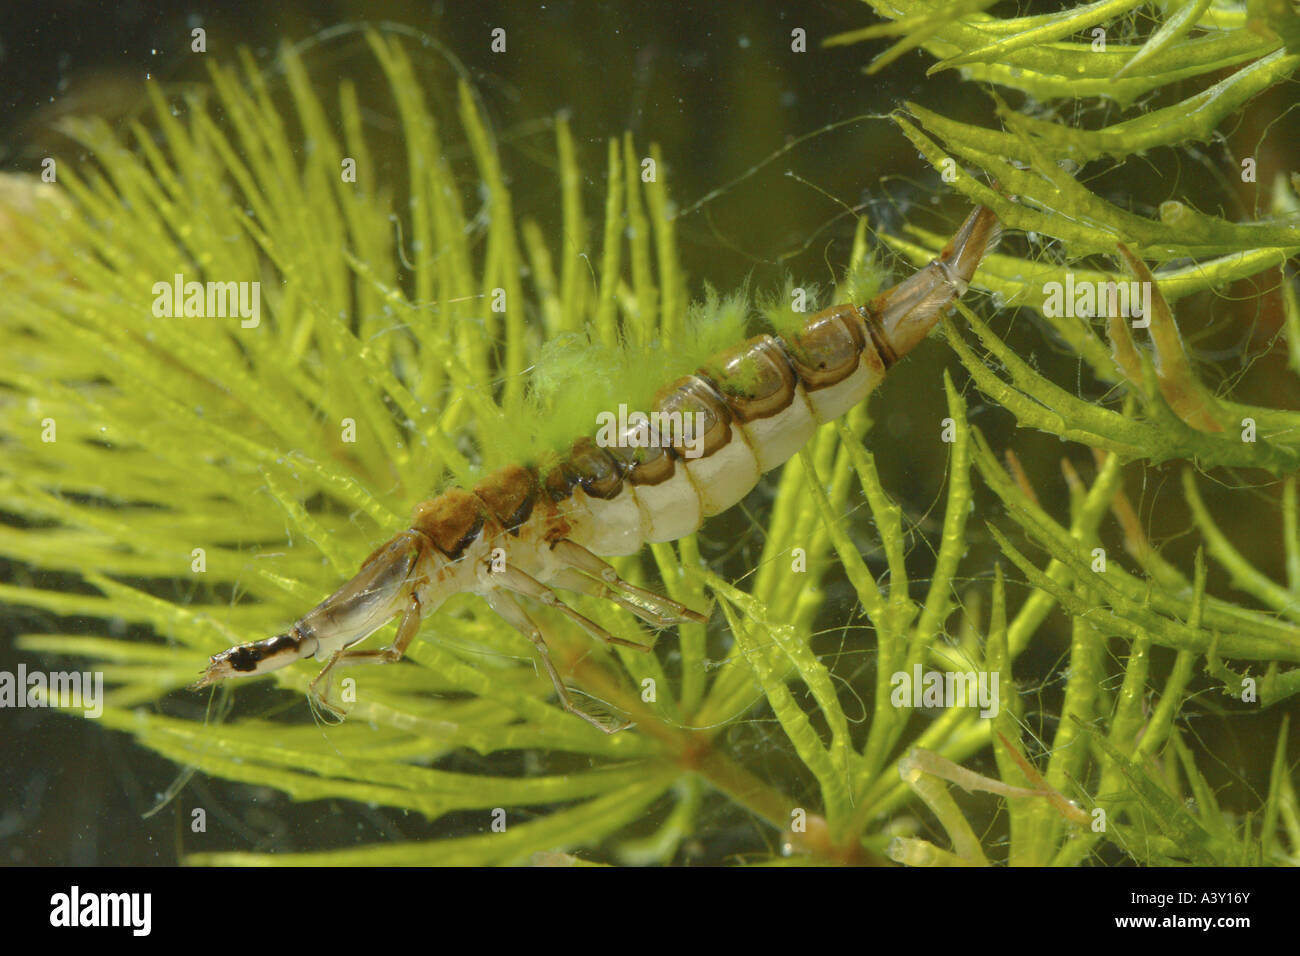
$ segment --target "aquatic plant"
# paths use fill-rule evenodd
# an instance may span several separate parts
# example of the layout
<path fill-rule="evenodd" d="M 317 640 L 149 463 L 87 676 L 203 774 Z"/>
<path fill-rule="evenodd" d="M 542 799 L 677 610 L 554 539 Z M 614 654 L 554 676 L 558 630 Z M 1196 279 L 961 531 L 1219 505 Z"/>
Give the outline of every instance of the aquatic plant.
<path fill-rule="evenodd" d="M 865 445 L 869 407 L 825 429 L 774 481 L 752 572 L 737 582 L 703 566 L 695 538 L 647 549 L 666 593 L 694 608 L 717 602 L 712 627 L 690 624 L 660 636 L 657 656 L 600 647 L 563 619 L 547 618 L 553 655 L 576 686 L 637 717 L 636 728 L 607 737 L 556 708 L 524 642 L 473 597 L 450 603 L 399 665 L 358 670 L 347 722 L 325 727 L 248 714 L 241 688 L 231 717 L 169 716 L 211 653 L 278 631 L 330 591 L 440 486 L 574 437 L 608 388 L 649 389 L 660 369 L 599 383 L 618 341 L 680 349 L 693 328 L 735 330 L 751 309 L 745 296 L 692 295 L 679 264 L 669 189 L 630 136 L 610 142 L 600 243 L 589 228 L 569 123 L 555 125 L 562 238 L 516 217 L 497 149 L 468 86 L 459 87 L 456 135 L 430 110 L 401 41 L 372 34 L 407 150 L 404 187 L 378 187 L 356 92 L 345 81 L 330 108 L 292 48 L 280 55 L 291 110 L 278 103 L 254 62 L 211 69 L 211 97 L 172 102 L 154 87 L 155 115 L 124 140 L 96 121 L 71 130 L 94 162 L 60 163 L 56 188 L 20 181 L 3 208 L 0 392 L 0 509 L 22 519 L 0 526 L 0 553 L 56 575 L 49 584 L 0 585 L 0 601 L 103 621 L 102 633 L 25 634 L 23 649 L 87 657 L 112 686 L 101 720 L 184 767 L 308 799 L 338 798 L 412 811 L 483 833 L 306 854 L 196 853 L 192 862 L 511 863 L 566 849 L 624 862 L 670 861 L 721 822 L 752 816 L 767 826 L 775 862 L 1293 862 L 1300 823 L 1283 719 L 1255 816 L 1224 813 L 1193 752 L 1182 717 L 1203 666 L 1246 713 L 1300 690 L 1300 549 L 1296 488 L 1300 412 L 1243 403 L 1201 384 L 1169 303 L 1283 265 L 1300 246 L 1285 184 L 1273 218 L 1243 224 L 1169 203 L 1151 220 L 1087 191 L 1086 163 L 1206 139 L 1243 100 L 1289 77 L 1296 57 L 1245 13 L 1198 2 L 1178 9 L 1143 47 L 1060 42 L 1139 6 L 1109 2 L 1080 12 L 999 20 L 969 4 L 873 3 L 904 37 L 976 80 L 1028 95 L 1015 109 L 998 99 L 999 132 L 910 105 L 895 120 L 951 186 L 1036 238 L 986 262 L 975 282 L 1008 307 L 1031 309 L 1084 364 L 1099 397 L 1046 379 L 970 308 L 947 325 L 946 339 L 978 389 L 1029 427 L 1099 450 L 1090 484 L 1065 463 L 1069 514 L 1056 517 L 1012 456 L 1010 475 L 966 413 L 973 397 L 944 375 L 948 422 L 934 422 L 932 444 L 947 456 L 947 499 L 924 573 L 910 553 L 918 540 Z M 1206 551 L 1256 606 L 1211 593 L 1208 561 L 1181 570 L 1152 546 L 1124 493 L 1125 464 L 1173 460 L 1286 475 L 1277 493 L 1289 579 L 1270 581 L 1216 525 L 1189 468 L 1183 486 Z M 1047 314 L 1041 292 L 1050 281 L 1109 281 L 1114 258 L 1152 288 L 1149 355 L 1126 322 Z M 929 722 L 894 701 L 895 675 L 922 668 L 996 675 L 1002 705 L 990 720 L 968 705 L 935 710 Z M 1053 104 L 1065 96 L 1110 97 L 1124 107 L 1171 82 L 1237 63 L 1241 69 L 1190 101 L 1095 130 L 1062 121 Z M 193 282 L 261 281 L 258 320 L 158 316 L 174 276 Z M 1027 714 L 1038 688 L 1021 686 L 1012 670 L 1061 607 L 1071 631 L 1058 714 Z M 860 301 L 883 276 L 861 221 L 843 283 L 823 301 Z M 863 614 L 826 632 L 827 581 L 846 580 Z M 1006 824 L 973 827 L 968 816 L 993 813 L 992 800 L 953 801 L 944 781 L 1005 796 Z M 655 639 L 619 610 L 579 600 L 580 609 L 620 637 Z M 939 238 L 914 228 L 885 242 L 918 264 L 931 258 Z M 1010 566 L 970 567 L 972 542 L 987 529 Z M 1292 367 L 1300 371 L 1300 309 L 1283 284 Z M 317 669 L 308 662 L 276 673 L 276 685 L 302 695 Z M 1106 514 L 1114 514 L 1135 571 L 1102 545 Z M 650 584 L 648 561 L 619 560 L 625 578 Z M 468 173 L 446 157 L 451 135 L 468 143 Z M 943 833 L 905 813 L 919 795 Z M 159 640 L 120 636 L 123 625 L 147 627 Z M 988 774 L 961 767 L 992 751 Z M 870 529 L 846 519 L 865 500 Z M 1151 272 L 1144 258 L 1189 261 Z"/>

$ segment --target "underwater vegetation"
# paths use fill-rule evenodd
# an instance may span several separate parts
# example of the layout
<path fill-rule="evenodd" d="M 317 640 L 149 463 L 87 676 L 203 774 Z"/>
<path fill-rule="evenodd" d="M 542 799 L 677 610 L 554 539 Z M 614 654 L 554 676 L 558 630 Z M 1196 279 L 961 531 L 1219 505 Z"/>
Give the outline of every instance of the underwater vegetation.
<path fill-rule="evenodd" d="M 579 169 L 577 119 L 554 120 L 554 230 L 517 211 L 510 171 L 472 83 L 432 96 L 400 30 L 363 34 L 386 91 L 372 101 L 286 44 L 269 70 L 249 53 L 210 59 L 207 84 L 178 93 L 150 85 L 151 112 L 119 130 L 91 118 L 66 122 L 78 151 L 33 174 L 6 176 L 0 202 L 0 555 L 26 570 L 0 585 L 0 605 L 47 614 L 52 626 L 19 634 L 18 649 L 103 675 L 101 724 L 176 764 L 166 810 L 183 820 L 188 863 L 350 864 L 691 861 L 940 865 L 1296 864 L 1300 846 L 1291 715 L 1300 687 L 1300 307 L 1294 288 L 1300 205 L 1286 159 L 1233 138 L 1235 118 L 1257 98 L 1293 105 L 1300 22 L 1289 4 L 1095 2 L 1061 11 L 990 14 L 991 2 L 859 4 L 863 29 L 804 41 L 808 51 L 852 43 L 875 74 L 920 49 L 937 75 L 953 69 L 989 106 L 985 118 L 948 114 L 919 89 L 883 119 L 913 144 L 952 218 L 938 231 L 903 211 L 895 229 L 858 214 L 833 289 L 793 276 L 781 287 L 714 288 L 683 269 L 669 155 L 627 133 L 608 139 L 604 170 Z M 321 664 L 301 661 L 258 683 L 188 691 L 213 654 L 286 631 L 440 490 L 566 447 L 615 402 L 645 407 L 655 389 L 761 328 L 789 328 L 822 306 L 864 301 L 932 260 L 972 204 L 993 209 L 1007 233 L 920 362 L 900 362 L 879 394 L 827 426 L 737 509 L 749 519 L 611 560 L 624 579 L 711 615 L 657 631 L 609 602 L 577 596 L 572 605 L 615 636 L 656 650 L 603 646 L 566 617 L 539 609 L 554 662 L 574 695 L 635 719 L 634 727 L 607 735 L 562 710 L 528 643 L 474 595 L 457 595 L 424 624 L 401 663 L 341 671 L 331 698 L 347 716 L 338 724 L 304 699 Z M 419 815 L 432 836 L 302 852 L 255 852 L 201 809 L 187 784 L 196 776 Z M 1180 192 L 1155 204 L 1107 175 L 1129 165 L 1170 171 L 1189 161 L 1218 166 L 1222 197 Z M 880 455 L 887 442 L 942 479 L 942 495 L 921 515 Z M 1207 362 L 1191 331 L 1253 322 L 1245 355 Z M 874 423 L 924 391 L 942 395 L 941 415 L 913 417 L 902 440 Z M 378 157 L 367 117 L 390 116 L 402 152 Z M 1233 511 L 1262 508 L 1271 518 L 1244 532 Z M 1226 751 L 1233 735 L 1248 738 L 1250 769 Z M 391 644 L 391 623 L 365 646 Z"/>

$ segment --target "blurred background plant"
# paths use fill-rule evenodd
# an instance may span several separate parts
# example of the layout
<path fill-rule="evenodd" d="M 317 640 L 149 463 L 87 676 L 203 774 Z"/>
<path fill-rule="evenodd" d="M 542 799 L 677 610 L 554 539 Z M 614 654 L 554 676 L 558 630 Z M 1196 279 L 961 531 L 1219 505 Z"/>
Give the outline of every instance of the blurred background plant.
<path fill-rule="evenodd" d="M 151 112 L 117 121 L 63 118 L 57 186 L 13 178 L 3 208 L 0 400 L 0 552 L 12 562 L 0 593 L 22 660 L 103 671 L 112 691 L 102 723 L 196 773 L 171 805 L 177 854 L 209 862 L 468 862 L 556 861 L 557 849 L 604 861 L 1293 863 L 1300 834 L 1287 723 L 1300 656 L 1300 540 L 1296 517 L 1299 318 L 1286 264 L 1300 246 L 1281 135 L 1293 97 L 1290 11 L 1105 2 L 1062 13 L 948 4 L 873 4 L 891 23 L 849 33 L 867 8 L 837 4 L 836 23 L 798 24 L 763 6 L 715 24 L 727 42 L 693 54 L 700 19 L 670 23 L 682 35 L 641 46 L 632 89 L 591 82 L 574 63 L 611 76 L 610 23 L 507 22 L 507 47 L 532 55 L 459 62 L 468 45 L 399 26 L 302 30 L 311 40 L 266 56 L 209 53 L 203 80 L 149 89 Z M 913 263 L 925 262 L 969 206 L 948 190 L 994 207 L 1015 233 L 976 282 L 992 292 L 892 374 L 879 393 L 700 535 L 623 562 L 620 570 L 698 607 L 716 599 L 712 625 L 661 634 L 655 658 L 607 652 L 552 620 L 557 656 L 578 684 L 636 716 L 638 728 L 608 739 L 557 710 L 521 641 L 474 598 L 454 602 L 426 626 L 404 665 L 364 670 L 348 722 L 323 728 L 305 719 L 310 663 L 206 703 L 179 691 L 214 650 L 277 632 L 337 585 L 428 494 L 502 452 L 499 434 L 526 411 L 528 374 L 543 344 L 583 328 L 672 344 L 703 288 L 778 287 L 786 273 L 822 280 L 825 303 L 862 296 L 876 238 Z M 1070 270 L 1079 282 L 1133 275 L 1157 283 L 1149 350 L 1124 323 L 1043 315 L 1043 288 Z M 232 324 L 154 319 L 152 284 L 180 272 L 190 279 L 261 279 L 264 326 L 251 337 Z M 997 672 L 1004 706 L 993 722 L 967 708 L 909 711 L 889 705 L 890 675 L 916 666 Z M 43 764 L 31 733 L 13 740 L 10 829 L 33 853 L 68 854 L 32 838 L 34 808 L 69 752 Z M 144 812 L 171 780 L 167 766 L 114 746 L 107 768 Z M 658 110 L 652 123 L 627 102 L 668 102 L 694 76 L 716 85 L 711 108 Z M 864 91 L 901 70 L 919 44 L 934 78 Z M 495 21 L 445 23 L 486 53 Z M 518 63 L 551 63 L 547 106 Z M 899 41 L 860 76 L 866 43 L 888 33 Z M 625 614 L 583 607 L 616 633 L 637 636 Z M 807 105 L 818 82 L 835 89 L 829 114 Z M 110 839 L 86 861 L 129 859 Z M 189 832 L 193 807 L 210 809 L 207 833 Z M 326 78 L 340 58 L 365 82 Z M 155 817 L 135 828 L 158 839 L 170 828 Z M 653 708 L 638 697 L 646 677 L 660 689 Z M 486 307 L 493 288 L 524 309 Z M 343 156 L 357 160 L 355 184 L 339 175 Z M 795 28 L 808 29 L 808 53 L 792 50 Z M 343 418 L 357 422 L 358 442 L 341 441 Z M 67 718 L 25 711 L 32 725 Z M 778 65 L 747 70 L 761 52 Z"/>

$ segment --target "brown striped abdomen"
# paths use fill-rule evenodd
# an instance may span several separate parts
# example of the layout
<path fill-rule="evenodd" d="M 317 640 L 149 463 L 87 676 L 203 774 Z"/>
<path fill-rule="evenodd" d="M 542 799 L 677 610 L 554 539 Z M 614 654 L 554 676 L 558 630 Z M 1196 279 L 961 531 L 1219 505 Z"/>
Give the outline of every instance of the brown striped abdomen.
<path fill-rule="evenodd" d="M 760 335 L 711 359 L 695 372 L 661 389 L 652 402 L 651 414 L 700 416 L 701 432 L 691 441 L 649 430 L 661 447 L 636 447 L 631 427 L 608 448 L 589 437 L 580 438 L 559 462 L 538 470 L 513 466 L 492 474 L 470 494 L 458 491 L 420 506 L 415 527 L 425 530 L 437 547 L 454 560 L 486 529 L 553 542 L 566 537 L 601 555 L 632 554 L 646 543 L 671 541 L 696 531 L 704 519 L 733 506 L 756 485 L 761 474 L 785 462 L 808 441 L 816 427 L 840 416 L 867 396 L 891 365 L 923 339 L 946 307 L 963 294 L 982 257 L 996 244 L 1000 227 L 991 210 L 976 208 L 937 259 L 865 306 L 837 305 L 812 315 L 800 329 L 784 336 Z"/>
<path fill-rule="evenodd" d="M 862 400 L 884 375 L 887 363 L 877 348 L 864 310 L 843 304 L 814 314 L 798 332 L 785 338 L 760 335 L 713 358 L 693 374 L 668 385 L 656 395 L 650 412 L 702 415 L 703 429 L 694 449 L 679 435 L 658 435 L 665 447 L 598 446 L 589 438 L 580 439 L 569 458 L 551 472 L 546 484 L 570 495 L 555 502 L 563 510 L 566 503 L 578 515 L 590 511 L 591 520 L 576 520 L 573 538 L 599 554 L 632 554 L 646 543 L 675 540 L 695 531 L 705 519 L 734 505 L 757 484 L 761 474 L 785 462 L 807 442 L 818 425 L 834 419 Z M 552 477 L 558 470 L 577 479 L 561 483 Z"/>

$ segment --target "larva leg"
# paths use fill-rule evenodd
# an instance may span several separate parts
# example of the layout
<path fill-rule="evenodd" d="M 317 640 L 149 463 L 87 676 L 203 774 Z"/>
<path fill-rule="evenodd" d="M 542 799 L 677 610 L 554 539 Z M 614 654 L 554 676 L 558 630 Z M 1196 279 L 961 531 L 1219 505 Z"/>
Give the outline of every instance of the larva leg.
<path fill-rule="evenodd" d="M 643 606 L 620 595 L 607 585 L 572 568 L 564 568 L 551 579 L 552 583 L 559 588 L 613 602 L 656 628 L 664 628 L 680 623 L 681 619 L 663 615 L 651 608 Z"/>
<path fill-rule="evenodd" d="M 392 644 L 385 648 L 369 650 L 352 650 L 346 647 L 336 651 L 309 686 L 309 691 L 316 702 L 327 711 L 341 717 L 341 712 L 327 702 L 330 683 L 329 675 L 336 666 L 345 666 L 361 663 L 389 663 L 399 661 L 418 632 L 421 619 L 421 604 L 414 592 L 410 597 Z M 326 680 L 324 692 L 318 691 L 318 685 L 322 680 Z"/>
<path fill-rule="evenodd" d="M 489 592 L 484 596 L 493 611 L 532 642 L 537 649 L 546 671 L 553 683 L 562 707 L 607 734 L 611 734 L 632 726 L 631 722 L 621 722 L 613 726 L 607 725 L 598 718 L 580 709 L 572 702 L 568 691 L 555 667 L 540 628 L 532 620 L 519 602 L 511 593 L 498 590 Z"/>
<path fill-rule="evenodd" d="M 647 652 L 652 649 L 646 645 L 617 637 L 593 621 L 564 604 L 552 591 L 540 582 L 513 566 L 507 565 L 503 571 L 492 572 L 493 583 L 509 591 L 526 596 L 554 608 L 572 620 L 594 637 L 607 644 L 615 644 Z"/>
<path fill-rule="evenodd" d="M 707 617 L 669 598 L 636 586 L 619 577 L 615 569 L 599 557 L 571 540 L 563 539 L 555 544 L 552 550 L 555 555 L 571 567 L 600 579 L 607 585 L 631 594 L 640 601 L 641 606 L 659 616 L 668 624 L 691 622 L 706 623 Z"/>

